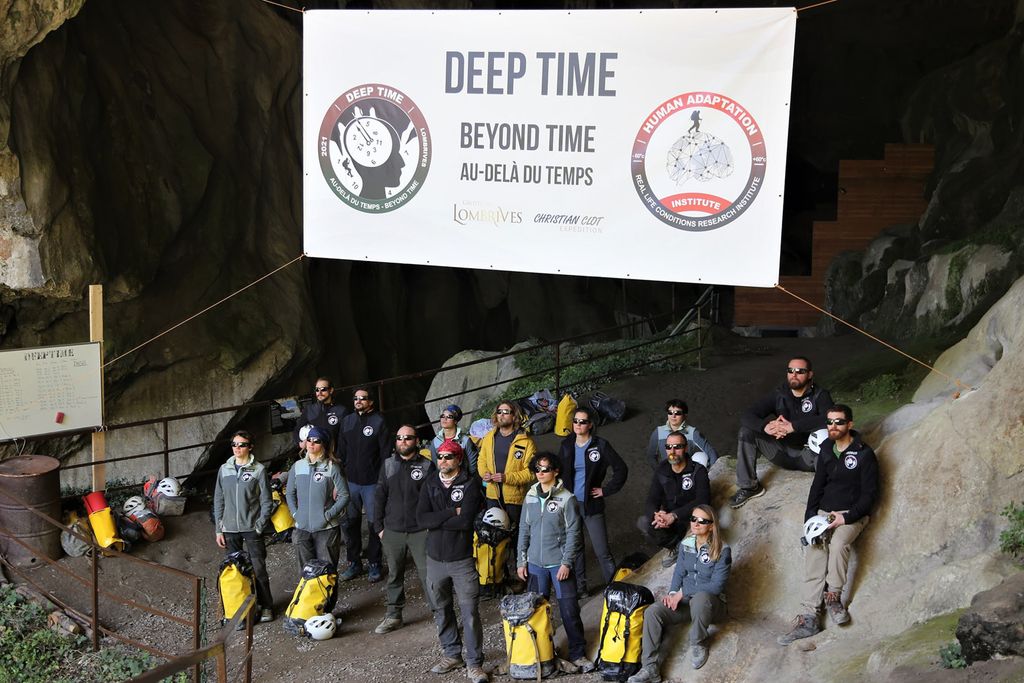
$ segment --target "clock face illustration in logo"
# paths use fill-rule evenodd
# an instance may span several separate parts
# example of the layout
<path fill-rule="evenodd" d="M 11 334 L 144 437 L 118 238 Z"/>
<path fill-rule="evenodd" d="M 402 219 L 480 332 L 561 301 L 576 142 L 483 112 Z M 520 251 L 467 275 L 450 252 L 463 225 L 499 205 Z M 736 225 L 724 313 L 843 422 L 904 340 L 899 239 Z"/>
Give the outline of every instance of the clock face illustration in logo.
<path fill-rule="evenodd" d="M 322 173 L 332 193 L 347 205 L 364 213 L 384 213 L 396 210 L 409 201 L 422 187 L 429 169 L 432 152 L 430 132 L 422 111 L 406 93 L 390 85 L 370 83 L 352 87 L 335 100 L 326 110 L 317 139 L 317 156 Z"/>
<path fill-rule="evenodd" d="M 345 128 L 344 137 L 344 144 L 347 152 L 354 162 L 370 168 L 376 168 L 387 162 L 391 155 L 394 147 L 394 140 L 397 136 L 390 124 L 380 119 L 367 117 L 361 117 L 352 120 Z"/>

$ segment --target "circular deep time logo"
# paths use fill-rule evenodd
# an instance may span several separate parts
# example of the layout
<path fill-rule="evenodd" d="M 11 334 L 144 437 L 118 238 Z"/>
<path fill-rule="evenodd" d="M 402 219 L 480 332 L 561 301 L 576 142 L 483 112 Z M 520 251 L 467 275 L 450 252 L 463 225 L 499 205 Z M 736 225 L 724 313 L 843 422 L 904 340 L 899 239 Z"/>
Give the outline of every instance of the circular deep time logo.
<path fill-rule="evenodd" d="M 717 93 L 698 91 L 681 94 L 663 102 L 648 115 L 635 138 L 631 160 L 634 186 L 648 210 L 664 223 L 678 229 L 696 232 L 705 232 L 723 227 L 742 215 L 754 202 L 763 184 L 767 160 L 763 135 L 752 114 L 732 99 Z"/>
<path fill-rule="evenodd" d="M 408 95 L 394 87 L 382 84 L 370 83 L 352 88 L 344 93 L 328 108 L 321 125 L 318 142 L 318 152 L 321 170 L 332 191 L 350 207 L 368 213 L 384 213 L 400 208 L 420 191 L 429 169 L 431 150 L 429 130 L 422 112 Z"/>

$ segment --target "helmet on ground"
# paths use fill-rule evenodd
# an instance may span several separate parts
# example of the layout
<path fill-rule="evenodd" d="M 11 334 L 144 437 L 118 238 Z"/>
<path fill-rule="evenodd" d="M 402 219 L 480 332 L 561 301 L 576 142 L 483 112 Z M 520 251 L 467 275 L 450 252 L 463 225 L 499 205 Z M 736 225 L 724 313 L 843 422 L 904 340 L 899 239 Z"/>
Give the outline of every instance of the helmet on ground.
<path fill-rule="evenodd" d="M 135 495 L 129 498 L 123 503 L 123 513 L 130 516 L 138 515 L 137 514 L 145 509 L 145 502 L 142 496 Z"/>
<path fill-rule="evenodd" d="M 814 539 L 822 535 L 827 529 L 829 525 L 829 519 L 824 515 L 815 515 L 806 521 L 804 525 L 804 537 L 808 544 L 812 543 Z"/>
<path fill-rule="evenodd" d="M 828 430 L 823 428 L 811 433 L 808 438 L 807 447 L 816 454 L 820 453 L 821 444 L 828 438 Z"/>
<path fill-rule="evenodd" d="M 489 508 L 483 515 L 482 520 L 485 524 L 502 529 L 507 531 L 511 528 L 509 516 L 505 511 L 500 508 Z"/>
<path fill-rule="evenodd" d="M 180 495 L 181 490 L 180 483 L 173 477 L 166 477 L 159 482 L 157 486 L 157 492 L 166 496 L 170 496 L 175 497 Z"/>
<path fill-rule="evenodd" d="M 311 638 L 315 640 L 327 640 L 334 636 L 336 629 L 335 619 L 331 614 L 325 615 L 317 615 L 306 620 L 304 625 L 304 629 Z"/>

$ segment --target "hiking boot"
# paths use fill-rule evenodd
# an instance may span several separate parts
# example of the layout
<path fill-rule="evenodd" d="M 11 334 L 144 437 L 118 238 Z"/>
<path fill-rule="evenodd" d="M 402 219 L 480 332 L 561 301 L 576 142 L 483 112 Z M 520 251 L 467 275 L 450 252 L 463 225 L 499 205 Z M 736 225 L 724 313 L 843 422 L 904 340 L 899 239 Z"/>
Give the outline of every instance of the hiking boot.
<path fill-rule="evenodd" d="M 665 558 L 663 558 L 661 563 L 663 568 L 668 568 L 673 566 L 677 563 L 678 557 L 678 545 L 673 548 L 668 550 L 668 552 Z"/>
<path fill-rule="evenodd" d="M 372 583 L 376 583 L 382 580 L 383 576 L 382 568 L 380 564 L 374 564 L 370 563 L 368 571 L 368 582 Z"/>
<path fill-rule="evenodd" d="M 793 628 L 787 633 L 778 637 L 777 642 L 781 645 L 787 645 L 796 640 L 810 637 L 818 633 L 822 630 L 818 623 L 817 615 L 811 614 L 806 614 L 795 617 Z"/>
<path fill-rule="evenodd" d="M 403 621 L 401 616 L 397 616 L 387 615 L 374 630 L 375 634 L 385 634 L 397 630 L 403 626 Z"/>
<path fill-rule="evenodd" d="M 627 683 L 661 683 L 661 678 L 658 669 L 657 664 L 645 665 L 634 675 L 627 679 Z"/>
<path fill-rule="evenodd" d="M 489 677 L 482 667 L 477 666 L 467 668 L 467 676 L 471 683 L 488 683 Z"/>
<path fill-rule="evenodd" d="M 361 562 L 352 562 L 338 578 L 342 581 L 350 581 L 363 573 L 363 567 Z"/>
<path fill-rule="evenodd" d="M 840 593 L 830 591 L 825 593 L 825 601 L 826 609 L 834 625 L 841 626 L 850 622 L 850 615 L 843 605 Z"/>
<path fill-rule="evenodd" d="M 449 657 L 446 655 L 429 670 L 433 673 L 438 674 L 445 674 L 465 666 L 464 660 L 460 657 Z"/>
<path fill-rule="evenodd" d="M 751 499 L 762 496 L 766 493 L 766 489 L 758 482 L 754 488 L 740 488 L 730 499 L 729 504 L 731 508 L 738 509 Z"/>
<path fill-rule="evenodd" d="M 262 623 L 272 622 L 274 619 L 273 611 L 268 608 L 262 610 L 259 618 L 259 622 Z"/>
<path fill-rule="evenodd" d="M 580 657 L 572 661 L 572 664 L 578 668 L 578 673 L 589 673 L 594 671 L 596 667 L 593 662 L 585 657 Z"/>
<path fill-rule="evenodd" d="M 706 662 L 708 658 L 708 648 L 702 644 L 698 644 L 691 645 L 690 657 L 692 665 L 694 669 L 700 669 Z"/>

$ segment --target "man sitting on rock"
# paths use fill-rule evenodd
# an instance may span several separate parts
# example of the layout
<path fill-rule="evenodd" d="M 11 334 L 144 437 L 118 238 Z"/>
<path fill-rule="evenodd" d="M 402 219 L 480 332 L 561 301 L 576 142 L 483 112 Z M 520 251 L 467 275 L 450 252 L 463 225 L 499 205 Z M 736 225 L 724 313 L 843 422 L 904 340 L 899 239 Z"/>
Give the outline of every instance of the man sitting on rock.
<path fill-rule="evenodd" d="M 642 528 L 653 543 L 669 550 L 669 554 L 662 562 L 663 567 L 673 566 L 676 562 L 679 542 L 689 528 L 689 520 L 694 507 L 701 504 L 710 504 L 710 485 L 707 470 L 701 465 L 690 460 L 687 455 L 687 440 L 683 432 L 673 432 L 666 437 L 665 450 L 667 458 L 656 467 L 646 502 Z"/>
<path fill-rule="evenodd" d="M 824 428 L 825 414 L 833 404 L 830 392 L 813 384 L 814 373 L 809 359 L 799 356 L 790 360 L 787 369 L 787 382 L 743 412 L 738 438 L 736 474 L 739 489 L 730 500 L 730 507 L 737 509 L 753 498 L 764 495 L 765 489 L 757 479 L 756 462 L 759 451 L 778 467 L 809 472 L 814 470 L 815 454 L 806 445 L 811 432 Z"/>
<path fill-rule="evenodd" d="M 845 405 L 836 404 L 827 411 L 828 438 L 821 446 L 805 512 L 805 522 L 816 515 L 822 515 L 831 520 L 827 531 L 807 546 L 804 558 L 804 581 L 801 590 L 801 613 L 796 619 L 792 630 L 777 639 L 780 644 L 787 645 L 795 640 L 812 636 L 821 631 L 818 613 L 823 597 L 829 616 L 836 625 L 846 624 L 851 619 L 842 601 L 842 592 L 846 583 L 851 545 L 869 521 L 869 515 L 878 497 L 878 468 L 876 456 L 853 429 L 852 409 Z"/>

